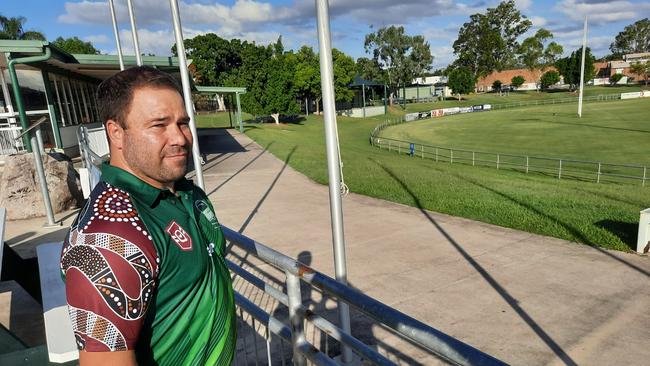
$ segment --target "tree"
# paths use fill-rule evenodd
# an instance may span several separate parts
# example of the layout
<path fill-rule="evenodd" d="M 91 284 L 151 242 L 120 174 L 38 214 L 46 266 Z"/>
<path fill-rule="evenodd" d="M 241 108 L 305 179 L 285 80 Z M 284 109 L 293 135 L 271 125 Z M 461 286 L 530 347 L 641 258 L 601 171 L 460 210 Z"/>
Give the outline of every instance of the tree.
<path fill-rule="evenodd" d="M 458 96 L 458 99 L 460 102 L 462 94 L 468 94 L 474 90 L 475 80 L 473 76 L 471 71 L 463 68 L 456 68 L 451 71 L 448 76 L 448 85 L 452 90 L 452 92 Z"/>
<path fill-rule="evenodd" d="M 291 53 L 287 54 L 276 54 L 266 63 L 267 79 L 265 85 L 265 90 L 261 105 L 263 114 L 271 115 L 277 125 L 279 122 L 279 115 L 283 113 L 286 114 L 294 114 L 299 113 L 299 107 L 296 101 L 295 93 L 293 89 L 296 61 L 295 55 Z M 276 52 L 282 50 L 277 43 L 272 46 Z"/>
<path fill-rule="evenodd" d="M 560 80 L 560 76 L 558 72 L 553 70 L 551 70 L 546 72 L 542 75 L 540 79 L 541 87 L 542 89 L 546 89 L 552 85 L 557 84 Z"/>
<path fill-rule="evenodd" d="M 525 79 L 524 77 L 520 75 L 515 75 L 511 80 L 511 85 L 517 88 L 521 87 L 525 81 Z"/>
<path fill-rule="evenodd" d="M 356 72 L 356 65 L 353 58 L 347 55 L 335 48 L 332 49 L 333 64 L 334 78 L 335 98 L 337 102 L 346 102 L 351 101 L 354 96 L 354 92 L 349 87 L 353 80 Z"/>
<path fill-rule="evenodd" d="M 404 27 L 389 26 L 381 28 L 375 32 L 366 35 L 364 45 L 365 51 L 373 55 L 373 60 L 383 72 L 384 79 L 381 81 L 388 85 L 390 92 L 390 102 L 392 103 L 394 94 L 399 87 L 412 82 L 413 78 L 422 74 L 427 70 L 430 70 L 433 57 L 431 54 L 429 45 L 422 36 L 410 36 L 405 33 Z"/>
<path fill-rule="evenodd" d="M 305 99 L 306 105 L 306 113 L 309 114 L 308 107 L 309 100 L 316 100 L 316 113 L 320 113 L 321 85 L 319 62 L 318 57 L 314 52 L 312 48 L 308 46 L 302 46 L 296 55 L 297 62 L 295 71 L 294 86 L 298 97 Z"/>
<path fill-rule="evenodd" d="M 577 88 L 580 81 L 582 46 L 569 56 L 558 60 L 555 65 L 558 71 L 564 77 L 564 82 L 570 85 L 570 89 L 574 90 Z M 584 81 L 586 82 L 594 78 L 595 74 L 595 69 L 594 65 L 595 57 L 591 54 L 591 50 L 587 46 L 585 54 L 585 58 Z"/>
<path fill-rule="evenodd" d="M 647 87 L 648 83 L 648 77 L 650 74 L 650 61 L 645 61 L 647 62 L 637 62 L 630 65 L 630 68 L 632 72 L 644 80 Z"/>
<path fill-rule="evenodd" d="M 625 27 L 623 31 L 616 36 L 614 42 L 610 45 L 610 49 L 614 55 L 615 55 L 619 58 L 626 54 L 633 53 L 650 52 L 650 20 L 645 18 Z"/>
<path fill-rule="evenodd" d="M 496 91 L 500 91 L 502 86 L 502 82 L 499 80 L 495 80 L 492 85 L 492 90 Z"/>
<path fill-rule="evenodd" d="M 550 65 L 552 65 L 563 52 L 563 47 L 555 42 L 551 42 L 545 47 L 546 42 L 553 37 L 552 33 L 544 28 L 540 28 L 534 35 L 525 39 L 521 44 L 518 51 L 519 53 L 519 60 L 526 68 L 532 72 L 539 69 L 543 71 Z"/>
<path fill-rule="evenodd" d="M 86 42 L 82 40 L 75 36 L 70 38 L 65 39 L 62 37 L 58 37 L 52 44 L 61 49 L 69 53 L 80 54 L 98 54 L 101 52 L 93 46 L 91 42 Z"/>
<path fill-rule="evenodd" d="M 616 85 L 623 77 L 623 74 L 618 74 L 618 73 L 610 76 L 609 80 L 612 85 Z"/>
<path fill-rule="evenodd" d="M 469 69 L 474 78 L 484 77 L 496 70 L 500 71 L 514 64 L 515 54 L 519 47 L 517 38 L 524 33 L 531 27 L 532 23 L 516 9 L 514 0 L 502 1 L 496 8 L 488 8 L 485 14 L 476 13 L 470 16 L 470 21 L 463 24 L 459 31 L 458 39 L 453 44 L 454 54 L 458 57 L 454 62 L 454 66 Z"/>
<path fill-rule="evenodd" d="M 19 40 L 40 40 L 45 41 L 46 39 L 42 32 L 31 30 L 24 30 L 23 24 L 28 20 L 26 18 L 21 16 L 17 17 L 7 17 L 0 15 L 0 39 Z"/>

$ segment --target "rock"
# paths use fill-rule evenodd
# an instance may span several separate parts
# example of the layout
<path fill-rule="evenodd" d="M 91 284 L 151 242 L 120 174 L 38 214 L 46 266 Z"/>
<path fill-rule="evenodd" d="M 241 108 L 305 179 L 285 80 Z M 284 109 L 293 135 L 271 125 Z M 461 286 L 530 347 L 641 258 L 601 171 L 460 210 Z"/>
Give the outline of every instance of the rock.
<path fill-rule="evenodd" d="M 0 207 L 7 208 L 7 219 L 12 220 L 46 216 L 42 195 L 34 162 L 33 154 L 25 154 L 8 156 L 5 160 L 4 170 L 0 179 Z M 70 159 L 60 154 L 54 157 L 46 154 L 43 158 L 44 167 L 52 208 L 55 214 L 81 205 L 83 201 L 79 179 Z"/>

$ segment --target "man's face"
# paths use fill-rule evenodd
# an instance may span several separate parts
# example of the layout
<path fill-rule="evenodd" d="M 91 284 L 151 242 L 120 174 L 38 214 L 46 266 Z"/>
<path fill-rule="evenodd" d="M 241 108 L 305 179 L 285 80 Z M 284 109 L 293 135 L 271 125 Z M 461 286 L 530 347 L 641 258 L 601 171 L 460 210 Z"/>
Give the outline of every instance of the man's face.
<path fill-rule="evenodd" d="M 173 188 L 173 183 L 185 175 L 187 168 L 188 155 L 192 146 L 192 137 L 189 125 L 189 118 L 185 110 L 182 97 L 177 91 L 167 88 L 154 88 L 146 87 L 134 90 L 130 108 L 125 121 L 126 127 L 123 132 L 122 153 L 126 164 L 133 174 L 148 183 L 159 188 L 166 187 Z"/>

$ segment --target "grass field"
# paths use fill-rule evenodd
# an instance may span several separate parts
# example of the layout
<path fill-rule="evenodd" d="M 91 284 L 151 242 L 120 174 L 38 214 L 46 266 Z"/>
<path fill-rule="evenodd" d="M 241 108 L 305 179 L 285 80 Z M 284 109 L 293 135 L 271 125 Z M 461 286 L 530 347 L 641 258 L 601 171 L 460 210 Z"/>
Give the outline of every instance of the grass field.
<path fill-rule="evenodd" d="M 500 96 L 496 93 L 487 93 L 464 95 L 461 101 L 451 98 L 444 101 L 425 103 L 406 104 L 406 110 L 400 108 L 396 109 L 396 113 L 401 113 L 418 112 L 441 108 L 461 106 L 469 106 L 479 104 L 493 104 L 491 105 L 521 102 L 532 102 L 538 100 L 558 99 L 567 98 L 574 98 L 578 97 L 578 92 L 561 91 L 560 90 L 553 92 L 540 92 L 532 91 L 510 92 L 508 95 Z M 649 88 L 642 85 L 626 85 L 624 86 L 603 86 L 585 87 L 584 94 L 585 97 L 591 96 L 615 94 L 627 92 L 633 92 L 643 90 L 648 90 Z"/>
<path fill-rule="evenodd" d="M 461 149 L 561 158 L 644 165 L 650 165 L 650 99 L 628 100 L 584 104 L 582 119 L 577 116 L 576 104 L 560 104 L 448 116 L 436 119 L 429 119 L 390 127 L 382 131 L 380 136 L 412 142 Z"/>
<path fill-rule="evenodd" d="M 204 114 L 196 115 L 196 120 L 197 126 L 204 128 L 224 128 L 237 127 L 237 122 L 235 113 L 231 113 L 230 117 L 228 112 L 221 112 L 217 113 Z M 246 121 L 252 118 L 250 114 L 243 112 L 242 117 L 243 121 Z"/>
<path fill-rule="evenodd" d="M 631 184 L 595 184 L 536 175 L 528 175 L 517 172 L 455 164 L 442 163 L 399 155 L 368 145 L 369 132 L 383 120 L 384 116 L 364 119 L 338 118 L 345 180 L 351 191 L 362 194 L 448 214 L 477 220 L 497 225 L 613 249 L 628 251 L 635 246 L 639 211 L 650 206 L 650 189 Z M 297 124 L 246 124 L 246 133 L 280 159 L 286 161 L 297 170 L 319 183 L 327 184 L 327 177 L 323 122 L 320 116 L 310 116 Z"/>

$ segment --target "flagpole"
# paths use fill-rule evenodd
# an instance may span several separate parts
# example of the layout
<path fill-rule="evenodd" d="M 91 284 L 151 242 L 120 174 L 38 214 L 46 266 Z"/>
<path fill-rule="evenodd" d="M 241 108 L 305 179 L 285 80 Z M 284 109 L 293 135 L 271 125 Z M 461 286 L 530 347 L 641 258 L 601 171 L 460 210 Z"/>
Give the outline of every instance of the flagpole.
<path fill-rule="evenodd" d="M 319 53 L 325 133 L 328 170 L 330 208 L 335 268 L 335 278 L 340 282 L 347 285 L 347 274 L 341 191 L 341 181 L 339 153 L 333 79 L 333 68 L 328 0 L 316 0 L 318 38 L 319 42 Z M 338 304 L 340 327 L 347 334 L 351 334 L 349 305 L 339 299 Z M 345 365 L 352 361 L 352 350 L 344 344 L 342 350 L 342 360 Z"/>
<path fill-rule="evenodd" d="M 581 68 L 580 86 L 579 97 L 578 114 L 581 119 L 582 113 L 583 94 L 584 84 L 584 80 L 585 58 L 586 51 L 587 35 L 587 16 L 585 16 L 584 24 L 582 49 Z"/>

